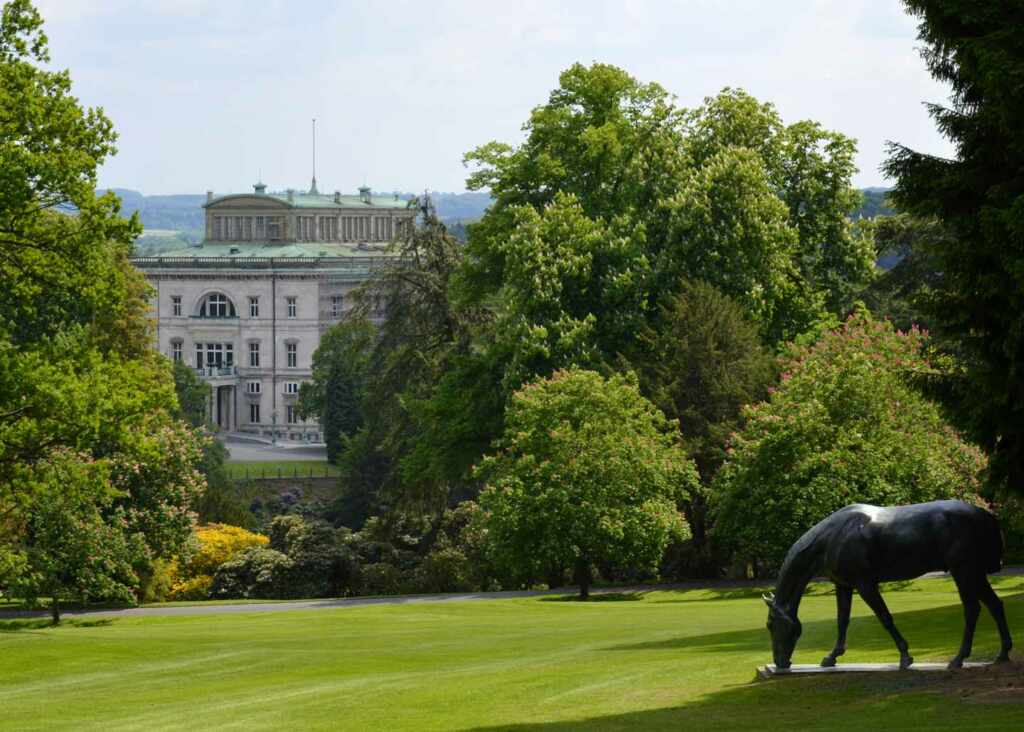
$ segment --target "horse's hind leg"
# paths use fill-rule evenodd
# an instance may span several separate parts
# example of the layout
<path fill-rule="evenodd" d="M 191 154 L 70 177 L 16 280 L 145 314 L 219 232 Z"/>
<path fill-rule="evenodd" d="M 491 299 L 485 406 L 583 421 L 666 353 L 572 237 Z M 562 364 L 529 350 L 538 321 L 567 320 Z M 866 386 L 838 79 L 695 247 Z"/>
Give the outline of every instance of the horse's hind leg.
<path fill-rule="evenodd" d="M 951 669 L 957 669 L 962 667 L 964 659 L 970 656 L 973 643 L 973 638 L 980 610 L 978 577 L 974 573 L 955 569 L 952 573 L 964 608 L 965 626 L 961 646 L 957 654 L 947 666 Z"/>
<path fill-rule="evenodd" d="M 985 604 L 997 625 L 1001 640 L 1001 649 L 995 660 L 999 662 L 1009 661 L 1009 652 L 1012 647 L 1012 641 L 1008 627 L 1002 602 L 992 588 L 987 578 L 983 576 L 980 581 L 979 594 L 979 599 Z"/>
<path fill-rule="evenodd" d="M 846 647 L 846 636 L 850 618 L 852 603 L 853 587 L 836 585 L 837 614 L 838 624 L 838 637 L 834 649 L 821 662 L 821 666 L 826 667 L 835 666 L 837 658 L 845 653 Z"/>
<path fill-rule="evenodd" d="M 884 627 L 891 635 L 900 653 L 900 669 L 905 670 L 913 663 L 913 659 L 909 654 L 908 644 L 896 628 L 892 617 L 878 589 L 877 584 L 863 584 L 857 586 L 857 591 L 874 612 Z"/>

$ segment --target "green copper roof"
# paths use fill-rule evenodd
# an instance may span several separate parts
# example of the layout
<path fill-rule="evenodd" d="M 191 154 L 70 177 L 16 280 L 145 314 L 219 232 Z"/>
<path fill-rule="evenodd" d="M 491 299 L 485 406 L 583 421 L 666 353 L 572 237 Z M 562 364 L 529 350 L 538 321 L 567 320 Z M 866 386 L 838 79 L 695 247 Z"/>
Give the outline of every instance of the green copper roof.
<path fill-rule="evenodd" d="M 302 192 L 294 192 L 290 201 L 287 192 L 274 192 L 265 194 L 253 193 L 243 193 L 227 194 L 216 197 L 204 206 L 208 206 L 229 198 L 242 196 L 255 197 L 265 197 L 282 202 L 294 208 L 336 208 L 340 206 L 347 207 L 370 209 L 406 209 L 409 202 L 401 198 L 397 199 L 392 195 L 377 195 L 369 196 L 369 203 L 364 202 L 359 195 L 342 195 L 336 202 L 333 194 L 313 194 Z"/>
<path fill-rule="evenodd" d="M 210 243 L 162 252 L 156 256 L 170 258 L 182 257 L 197 258 L 219 257 L 230 258 L 264 257 L 283 258 L 296 258 L 389 256 L 388 252 L 376 247 L 362 249 L 349 244 L 322 242 L 262 242 L 240 241 L 241 242 Z"/>

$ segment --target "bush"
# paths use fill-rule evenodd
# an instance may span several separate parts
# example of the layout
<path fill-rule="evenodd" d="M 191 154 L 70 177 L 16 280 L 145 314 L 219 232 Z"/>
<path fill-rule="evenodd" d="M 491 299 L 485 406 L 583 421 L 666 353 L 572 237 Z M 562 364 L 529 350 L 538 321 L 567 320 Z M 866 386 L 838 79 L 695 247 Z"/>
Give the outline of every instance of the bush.
<path fill-rule="evenodd" d="M 173 601 L 187 601 L 204 600 L 209 598 L 213 578 L 209 575 L 201 574 L 188 579 L 184 579 L 177 582 L 171 587 L 166 599 Z"/>
<path fill-rule="evenodd" d="M 213 575 L 220 565 L 232 559 L 248 548 L 268 545 L 269 539 L 265 536 L 254 533 L 240 527 L 223 524 L 211 524 L 195 528 L 195 535 L 198 545 L 197 550 L 178 572 L 182 578 L 189 578 L 201 575 Z"/>
<path fill-rule="evenodd" d="M 292 560 L 279 551 L 263 547 L 253 547 L 244 551 L 235 558 L 219 566 L 213 578 L 208 595 L 213 598 L 234 599 L 238 598 L 253 599 L 279 599 L 292 597 L 287 586 L 287 578 L 293 566 Z"/>

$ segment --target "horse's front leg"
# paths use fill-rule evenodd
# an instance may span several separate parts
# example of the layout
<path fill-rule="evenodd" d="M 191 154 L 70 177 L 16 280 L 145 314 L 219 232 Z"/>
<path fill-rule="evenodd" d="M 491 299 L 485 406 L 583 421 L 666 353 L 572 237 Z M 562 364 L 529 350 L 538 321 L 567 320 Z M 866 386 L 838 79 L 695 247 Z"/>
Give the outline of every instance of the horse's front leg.
<path fill-rule="evenodd" d="M 913 659 L 909 654 L 908 644 L 896 628 L 892 617 L 878 589 L 877 584 L 862 584 L 857 587 L 858 592 L 874 612 L 884 627 L 891 635 L 900 653 L 900 669 L 905 670 L 913 663 Z"/>
<path fill-rule="evenodd" d="M 980 605 L 978 588 L 979 578 L 972 572 L 966 572 L 953 570 L 953 574 L 964 610 L 965 624 L 961 646 L 957 654 L 948 665 L 949 670 L 962 668 L 964 659 L 968 658 L 971 654 L 975 630 L 980 610 Z"/>
<path fill-rule="evenodd" d="M 838 624 L 838 635 L 836 643 L 832 651 L 821 660 L 821 667 L 832 667 L 836 665 L 836 659 L 845 653 L 846 647 L 846 638 L 851 612 L 853 592 L 853 587 L 836 585 L 837 616 Z"/>

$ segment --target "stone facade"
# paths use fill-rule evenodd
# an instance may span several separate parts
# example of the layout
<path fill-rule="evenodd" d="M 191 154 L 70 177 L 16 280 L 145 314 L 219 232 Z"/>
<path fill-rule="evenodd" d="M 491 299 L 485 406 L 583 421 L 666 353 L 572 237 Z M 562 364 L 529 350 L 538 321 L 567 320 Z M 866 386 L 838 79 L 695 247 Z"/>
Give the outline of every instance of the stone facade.
<path fill-rule="evenodd" d="M 156 324 L 156 347 L 169 358 L 187 363 L 213 387 L 209 408 L 209 420 L 222 429 L 295 440 L 320 441 L 322 429 L 315 421 L 301 421 L 295 413 L 299 385 L 311 378 L 312 359 L 322 333 L 352 307 L 352 292 L 390 258 L 386 245 L 412 224 L 415 213 L 394 197 L 371 197 L 365 188 L 358 197 L 309 193 L 267 194 L 259 183 L 255 193 L 215 197 L 210 193 L 205 206 L 207 239 L 198 246 L 134 260 L 156 291 L 151 305 Z"/>

